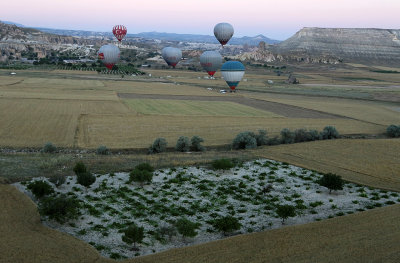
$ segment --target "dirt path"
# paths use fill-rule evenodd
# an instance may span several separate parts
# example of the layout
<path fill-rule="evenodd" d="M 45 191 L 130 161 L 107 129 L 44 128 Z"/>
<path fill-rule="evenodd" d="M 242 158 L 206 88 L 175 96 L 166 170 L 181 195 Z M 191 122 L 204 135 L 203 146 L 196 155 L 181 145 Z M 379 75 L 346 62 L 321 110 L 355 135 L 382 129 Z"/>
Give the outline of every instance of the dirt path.
<path fill-rule="evenodd" d="M 268 101 L 249 98 L 242 96 L 234 96 L 236 97 L 225 95 L 227 96 L 196 96 L 174 95 L 163 95 L 145 94 L 123 93 L 118 93 L 118 96 L 123 99 L 154 99 L 177 100 L 187 100 L 210 101 L 225 101 L 232 102 L 255 108 L 262 110 L 271 112 L 285 117 L 292 118 L 301 118 L 322 119 L 343 118 L 347 117 L 331 114 L 318 111 L 295 106 L 274 102 Z"/>

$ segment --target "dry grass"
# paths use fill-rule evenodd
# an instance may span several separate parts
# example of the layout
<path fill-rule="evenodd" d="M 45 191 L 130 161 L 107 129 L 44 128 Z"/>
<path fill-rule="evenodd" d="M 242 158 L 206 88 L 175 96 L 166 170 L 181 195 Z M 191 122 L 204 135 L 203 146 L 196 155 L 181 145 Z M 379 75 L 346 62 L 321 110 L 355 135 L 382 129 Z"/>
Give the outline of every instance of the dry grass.
<path fill-rule="evenodd" d="M 345 119 L 301 119 L 254 117 L 207 116 L 168 116 L 124 114 L 125 115 L 86 115 L 81 117 L 79 125 L 78 146 L 81 147 L 95 148 L 101 145 L 106 145 L 111 148 L 139 148 L 148 147 L 156 138 L 161 137 L 166 138 L 170 146 L 174 146 L 179 136 L 186 136 L 190 137 L 196 135 L 201 137 L 205 140 L 204 145 L 217 145 L 230 144 L 235 136 L 239 133 L 247 130 L 254 131 L 261 129 L 266 129 L 271 136 L 278 135 L 283 128 L 297 129 L 301 128 L 322 130 L 326 126 L 331 125 L 336 127 L 341 134 L 353 134 L 368 133 L 373 134 L 385 132 L 381 126 Z"/>
<path fill-rule="evenodd" d="M 399 156 L 400 150 L 400 139 L 371 139 L 367 140 L 363 139 L 351 140 L 335 140 L 321 141 L 306 143 L 301 143 L 290 145 L 282 145 L 271 147 L 265 147 L 254 151 L 254 154 L 264 157 L 286 162 L 306 168 L 316 170 L 322 172 L 329 172 L 339 174 L 346 180 L 365 185 L 397 191 L 400 191 L 400 160 Z"/>
<path fill-rule="evenodd" d="M 161 253 L 129 260 L 121 261 L 129 263 L 162 262 L 175 262 L 195 263 L 202 262 L 217 263 L 233 262 L 397 262 L 400 257 L 400 227 L 398 219 L 400 215 L 400 205 L 395 205 L 356 214 L 304 225 L 292 226 L 264 232 L 238 236 L 222 240 L 184 248 L 174 249 Z M 28 262 L 32 263 L 41 262 L 115 262 L 110 260 L 100 257 L 93 247 L 69 235 L 44 227 L 41 223 L 34 203 L 12 186 L 0 184 L 0 230 L 1 234 L 0 239 L 1 262 Z"/>

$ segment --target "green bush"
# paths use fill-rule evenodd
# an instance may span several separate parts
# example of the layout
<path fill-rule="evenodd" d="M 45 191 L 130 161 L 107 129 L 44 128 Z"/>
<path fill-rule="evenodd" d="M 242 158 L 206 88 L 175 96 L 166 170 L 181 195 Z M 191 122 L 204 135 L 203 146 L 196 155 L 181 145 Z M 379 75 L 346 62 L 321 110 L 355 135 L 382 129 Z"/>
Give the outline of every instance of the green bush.
<path fill-rule="evenodd" d="M 77 183 L 78 183 L 87 188 L 96 181 L 96 177 L 89 172 L 88 171 L 83 173 L 78 173 L 77 176 Z"/>
<path fill-rule="evenodd" d="M 285 128 L 280 131 L 281 136 L 281 143 L 284 144 L 291 144 L 295 142 L 295 136 L 293 132 L 286 128 Z"/>
<path fill-rule="evenodd" d="M 63 223 L 71 219 L 76 219 L 80 214 L 80 208 L 79 201 L 73 198 L 70 198 L 65 195 L 61 195 L 57 197 L 47 197 L 42 199 L 39 204 L 39 211 L 42 216 L 48 216 L 50 219 L 55 220 L 60 223 Z"/>
<path fill-rule="evenodd" d="M 224 235 L 233 231 L 238 230 L 240 229 L 241 225 L 238 219 L 234 217 L 230 216 L 227 216 L 214 220 L 213 225 L 215 229 L 224 233 Z"/>
<path fill-rule="evenodd" d="M 147 163 L 141 163 L 137 165 L 136 164 L 135 169 L 148 171 L 149 172 L 154 172 L 154 169 L 151 165 Z"/>
<path fill-rule="evenodd" d="M 41 151 L 45 153 L 53 153 L 57 150 L 56 146 L 54 146 L 51 142 L 47 142 L 43 147 Z"/>
<path fill-rule="evenodd" d="M 96 151 L 96 154 L 99 155 L 109 155 L 110 153 L 109 149 L 106 146 L 102 145 L 103 146 L 99 146 Z"/>
<path fill-rule="evenodd" d="M 176 145 L 175 150 L 179 152 L 188 152 L 190 149 L 190 142 L 188 137 L 182 136 L 178 138 Z"/>
<path fill-rule="evenodd" d="M 76 163 L 73 169 L 74 173 L 77 175 L 81 173 L 86 173 L 87 171 L 87 169 L 84 163 L 80 161 Z"/>
<path fill-rule="evenodd" d="M 272 138 L 270 138 L 268 139 L 267 144 L 268 145 L 277 145 L 281 144 L 281 143 L 280 139 L 276 136 Z"/>
<path fill-rule="evenodd" d="M 179 218 L 181 219 L 177 220 L 176 225 L 178 232 L 184 237 L 195 237 L 198 233 L 195 231 L 199 228 L 200 224 L 198 223 L 192 222 L 192 221 L 185 218 Z"/>
<path fill-rule="evenodd" d="M 204 151 L 205 149 L 205 147 L 200 144 L 203 142 L 205 141 L 200 137 L 198 136 L 193 136 L 191 139 L 191 151 Z"/>
<path fill-rule="evenodd" d="M 59 174 L 55 175 L 54 175 L 49 178 L 49 181 L 58 187 L 65 183 L 66 179 L 67 178 L 63 175 Z"/>
<path fill-rule="evenodd" d="M 235 165 L 231 160 L 227 159 L 217 159 L 219 160 L 214 160 L 212 163 L 212 167 L 216 170 L 225 170 L 230 169 L 234 167 L 235 167 Z"/>
<path fill-rule="evenodd" d="M 318 183 L 322 186 L 326 187 L 330 190 L 329 192 L 330 194 L 332 190 L 342 190 L 343 188 L 344 182 L 341 177 L 335 174 L 329 173 L 328 174 L 324 174 L 322 178 L 318 180 Z"/>
<path fill-rule="evenodd" d="M 51 185 L 49 184 L 45 181 L 35 181 L 28 184 L 27 188 L 34 194 L 37 199 L 41 198 L 46 195 L 52 194 L 54 191 Z"/>
<path fill-rule="evenodd" d="M 391 137 L 395 138 L 400 137 L 400 125 L 396 126 L 397 125 L 390 125 L 389 127 L 388 125 L 386 132 L 389 137 Z"/>
<path fill-rule="evenodd" d="M 256 136 L 253 132 L 246 131 L 246 132 L 239 133 L 233 141 L 232 146 L 232 148 L 236 150 L 243 149 L 253 149 L 257 147 L 257 143 Z"/>
<path fill-rule="evenodd" d="M 312 140 L 311 135 L 307 130 L 303 129 L 296 129 L 294 133 L 294 142 L 305 142 L 310 141 Z"/>
<path fill-rule="evenodd" d="M 174 226 L 169 226 L 166 225 L 162 226 L 157 229 L 157 233 L 160 237 L 164 239 L 167 235 L 170 241 L 174 235 L 175 236 L 177 232 L 176 227 Z"/>
<path fill-rule="evenodd" d="M 136 250 L 137 250 L 136 243 L 141 243 L 144 237 L 144 229 L 145 228 L 134 225 L 132 225 L 127 228 L 127 229 L 124 230 L 124 234 L 122 237 L 122 241 L 123 241 L 128 244 L 132 244 L 133 242 L 133 249 Z"/>
<path fill-rule="evenodd" d="M 339 137 L 339 133 L 338 132 L 334 126 L 326 126 L 321 133 L 321 134 L 322 139 L 334 139 Z"/>
<path fill-rule="evenodd" d="M 321 138 L 321 137 L 320 133 L 316 130 L 310 130 L 308 131 L 310 138 L 311 141 L 320 140 Z"/>
<path fill-rule="evenodd" d="M 167 141 L 163 138 L 157 138 L 149 148 L 148 151 L 149 154 L 161 153 L 166 151 L 167 143 Z"/>
<path fill-rule="evenodd" d="M 280 205 L 282 206 L 277 206 L 276 212 L 278 216 L 282 219 L 282 224 L 285 222 L 283 221 L 289 217 L 293 217 L 296 216 L 296 207 L 291 205 Z"/>
<path fill-rule="evenodd" d="M 268 143 L 267 133 L 266 130 L 259 130 L 259 132 L 256 136 L 255 139 L 256 137 L 257 146 L 261 146 L 269 144 Z"/>
<path fill-rule="evenodd" d="M 145 182 L 149 182 L 148 183 L 152 181 L 153 173 L 148 171 L 149 170 L 141 170 L 136 168 L 130 173 L 129 178 L 130 176 L 130 182 L 135 181 L 133 182 L 137 182 L 141 184 L 142 187 Z"/>

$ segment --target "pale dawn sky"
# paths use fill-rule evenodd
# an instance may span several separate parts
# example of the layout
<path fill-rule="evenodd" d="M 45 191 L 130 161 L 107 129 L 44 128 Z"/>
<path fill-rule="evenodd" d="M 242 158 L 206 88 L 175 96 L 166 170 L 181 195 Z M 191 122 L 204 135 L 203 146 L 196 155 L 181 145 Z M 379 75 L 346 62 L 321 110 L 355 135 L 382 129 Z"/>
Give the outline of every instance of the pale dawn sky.
<path fill-rule="evenodd" d="M 129 33 L 135 33 L 151 31 L 178 33 L 188 33 L 213 35 L 213 28 L 216 23 L 223 22 L 230 22 L 235 27 L 235 36 L 253 36 L 259 34 L 275 39 L 283 40 L 289 37 L 303 27 L 387 28 L 400 29 L 400 0 L 273 0 L 163 0 L 67 0 L 3 0 L 0 9 L 0 20 L 16 22 L 27 26 L 102 31 L 111 31 L 114 24 L 123 24 L 127 26 Z"/>

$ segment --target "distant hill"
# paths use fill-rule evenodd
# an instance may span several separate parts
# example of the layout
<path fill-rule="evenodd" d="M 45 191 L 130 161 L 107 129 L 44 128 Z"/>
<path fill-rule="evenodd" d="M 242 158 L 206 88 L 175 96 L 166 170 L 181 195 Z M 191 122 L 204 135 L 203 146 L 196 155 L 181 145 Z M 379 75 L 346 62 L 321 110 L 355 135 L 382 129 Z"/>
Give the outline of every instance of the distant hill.
<path fill-rule="evenodd" d="M 400 62 L 400 29 L 386 29 L 364 28 L 324 28 L 306 27 L 297 32 L 294 36 L 274 46 L 270 46 L 268 50 L 276 54 L 280 54 L 288 56 L 294 56 L 307 58 L 308 57 L 316 58 L 321 57 L 326 57 L 335 58 L 342 61 L 377 62 L 384 64 L 386 62 Z"/>

